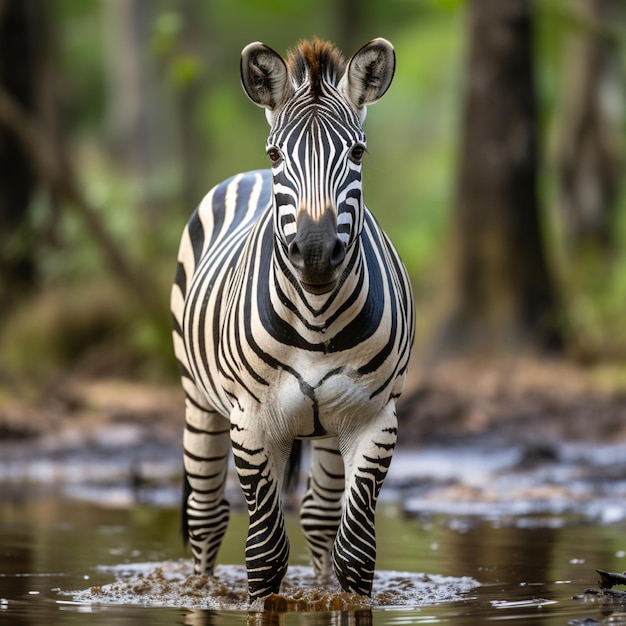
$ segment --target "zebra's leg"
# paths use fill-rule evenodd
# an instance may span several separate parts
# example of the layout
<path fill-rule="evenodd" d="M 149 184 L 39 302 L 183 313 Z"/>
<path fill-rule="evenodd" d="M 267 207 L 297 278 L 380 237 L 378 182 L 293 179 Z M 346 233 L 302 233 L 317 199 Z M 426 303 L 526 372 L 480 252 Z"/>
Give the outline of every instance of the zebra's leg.
<path fill-rule="evenodd" d="M 333 548 L 332 557 L 334 569 L 343 590 L 365 595 L 371 595 L 376 556 L 375 521 L 375 509 L 378 496 L 390 464 L 397 437 L 397 422 L 394 402 L 390 402 L 376 419 L 365 425 L 351 424 L 352 428 L 340 433 L 340 445 L 346 469 L 346 493 L 341 522 Z"/>
<path fill-rule="evenodd" d="M 289 542 L 286 534 L 281 496 L 282 481 L 287 460 L 289 456 L 290 444 L 282 445 L 258 423 L 251 425 L 245 418 L 242 411 L 236 410 L 231 414 L 231 438 L 233 453 L 241 487 L 246 500 L 249 514 L 249 526 L 246 544 L 246 563 L 248 579 L 248 590 L 250 600 L 264 597 L 272 593 L 278 593 L 281 582 L 287 570 L 289 551 Z"/>
<path fill-rule="evenodd" d="M 300 511 L 300 520 L 304 535 L 308 545 L 315 571 L 320 583 L 328 582 L 331 570 L 330 555 L 342 515 L 341 500 L 345 485 L 344 466 L 339 450 L 337 438 L 314 441 L 312 447 L 312 461 L 307 486 Z"/>
<path fill-rule="evenodd" d="M 230 446 L 230 430 L 228 421 L 219 413 L 205 409 L 188 396 L 186 402 L 186 424 L 183 440 L 185 477 L 188 485 L 186 501 L 184 505 L 183 520 L 194 558 L 194 569 L 197 574 L 213 575 L 215 559 L 228 524 L 229 516 L 229 505 L 224 496 Z"/>

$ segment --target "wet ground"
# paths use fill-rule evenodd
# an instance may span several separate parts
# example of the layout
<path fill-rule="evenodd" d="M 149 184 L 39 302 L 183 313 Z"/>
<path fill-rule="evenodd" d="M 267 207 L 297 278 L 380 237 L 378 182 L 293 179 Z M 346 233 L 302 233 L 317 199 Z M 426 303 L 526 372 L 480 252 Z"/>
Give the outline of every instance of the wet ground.
<path fill-rule="evenodd" d="M 50 624 L 204 624 L 225 625 L 252 624 L 379 625 L 444 623 L 464 626 L 503 621 L 517 625 L 610 624 L 626 623 L 619 604 L 606 605 L 593 600 L 577 598 L 587 587 L 598 588 L 595 568 L 599 563 L 611 570 L 625 570 L 624 525 L 600 524 L 577 515 L 480 516 L 434 514 L 406 515 L 400 503 L 382 503 L 378 518 L 379 559 L 373 597 L 368 600 L 314 585 L 296 520 L 290 515 L 287 528 L 292 544 L 289 575 L 280 595 L 248 607 L 245 598 L 245 577 L 242 561 L 246 527 L 244 511 L 234 511 L 215 579 L 192 576 L 190 562 L 184 557 L 178 535 L 178 511 L 152 505 L 115 506 L 53 494 L 36 494 L 30 498 L 17 497 L 2 504 L 0 596 L 0 623 L 21 625 Z"/>
<path fill-rule="evenodd" d="M 42 393 L 0 394 L 0 623 L 21 624 L 134 623 L 241 624 L 406 624 L 449 623 L 469 625 L 512 620 L 514 624 L 626 624 L 620 598 L 599 592 L 597 569 L 620 573 L 626 569 L 626 398 L 615 378 L 559 363 L 519 361 L 499 364 L 456 363 L 437 370 L 421 370 L 411 382 L 400 415 L 400 442 L 384 490 L 377 518 L 378 576 L 373 598 L 367 601 L 314 585 L 295 515 L 289 518 L 292 569 L 282 594 L 252 608 L 246 604 L 243 560 L 246 526 L 243 502 L 234 476 L 227 487 L 235 511 L 220 557 L 219 580 L 194 577 L 179 538 L 178 508 L 180 489 L 182 415 L 179 390 L 108 381 L 66 381 Z M 597 592 L 581 596 L 587 587 Z"/>

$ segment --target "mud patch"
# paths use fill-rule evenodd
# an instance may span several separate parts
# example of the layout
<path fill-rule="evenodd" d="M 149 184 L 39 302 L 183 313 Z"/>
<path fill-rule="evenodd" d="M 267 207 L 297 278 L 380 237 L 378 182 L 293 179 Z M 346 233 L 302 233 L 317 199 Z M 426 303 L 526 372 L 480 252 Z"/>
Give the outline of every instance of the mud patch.
<path fill-rule="evenodd" d="M 279 594 L 274 594 L 250 605 L 247 598 L 247 578 L 244 566 L 232 565 L 217 566 L 215 577 L 194 575 L 191 563 L 186 561 L 169 562 L 149 563 L 98 568 L 102 573 L 112 573 L 117 579 L 112 583 L 79 591 L 59 592 L 65 596 L 70 596 L 73 602 L 88 604 L 158 606 L 223 610 L 265 610 L 285 612 L 306 611 L 358 610 L 378 607 L 431 605 L 458 600 L 480 584 L 470 577 L 448 577 L 418 573 L 383 571 L 376 573 L 372 598 L 343 592 L 338 584 L 323 586 L 317 584 L 311 567 L 291 566 Z"/>

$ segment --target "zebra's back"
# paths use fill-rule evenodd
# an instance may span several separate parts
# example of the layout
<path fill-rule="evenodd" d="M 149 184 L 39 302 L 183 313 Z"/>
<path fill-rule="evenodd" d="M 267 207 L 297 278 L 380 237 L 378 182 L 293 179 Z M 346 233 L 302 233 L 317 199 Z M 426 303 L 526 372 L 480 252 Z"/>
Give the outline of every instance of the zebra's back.
<path fill-rule="evenodd" d="M 271 203 L 271 177 L 268 170 L 257 170 L 236 175 L 213 187 L 206 195 L 191 216 L 183 233 L 179 249 L 176 275 L 171 294 L 171 307 L 175 353 L 186 394 L 202 406 L 215 409 L 227 417 L 229 410 L 221 391 L 207 373 L 216 369 L 216 353 L 223 292 L 245 245 L 247 235 L 260 218 L 267 213 Z M 214 329 L 207 329 L 203 322 L 207 310 L 211 310 Z M 199 388 L 204 392 L 199 396 Z"/>

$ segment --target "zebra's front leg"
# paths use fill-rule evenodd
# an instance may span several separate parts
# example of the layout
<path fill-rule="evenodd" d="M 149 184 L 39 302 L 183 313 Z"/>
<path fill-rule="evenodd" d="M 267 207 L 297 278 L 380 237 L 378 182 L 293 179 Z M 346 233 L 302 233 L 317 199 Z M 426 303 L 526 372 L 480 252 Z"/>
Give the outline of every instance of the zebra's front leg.
<path fill-rule="evenodd" d="M 231 437 L 233 453 L 241 487 L 247 503 L 249 515 L 249 526 L 246 544 L 246 564 L 248 579 L 248 590 L 250 600 L 264 597 L 272 593 L 278 593 L 281 582 L 287 570 L 289 551 L 289 543 L 286 532 L 281 497 L 282 480 L 290 448 L 289 444 L 281 445 L 258 421 L 251 426 L 240 411 L 231 416 Z"/>
<path fill-rule="evenodd" d="M 365 425 L 353 425 L 340 434 L 340 445 L 346 469 L 346 492 L 342 518 L 333 549 L 332 558 L 335 572 L 344 591 L 355 592 L 362 595 L 371 595 L 376 557 L 375 516 L 376 502 L 390 464 L 397 437 L 397 421 L 394 402 L 389 402 L 376 419 Z"/>
<path fill-rule="evenodd" d="M 343 461 L 339 451 L 337 437 L 314 441 L 312 445 L 312 461 L 307 486 L 300 511 L 300 520 L 304 535 L 307 542 L 316 574 L 321 584 L 328 582 L 331 570 L 331 560 L 330 555 L 342 515 L 341 498 L 344 491 L 345 482 Z"/>
<path fill-rule="evenodd" d="M 195 573 L 212 575 L 216 557 L 229 521 L 229 506 L 224 494 L 230 448 L 230 431 L 228 422 L 221 414 L 201 408 L 193 399 L 188 398 L 186 404 L 186 426 L 183 439 L 185 479 L 187 483 L 186 496 L 183 505 L 183 524 L 192 549 Z"/>

